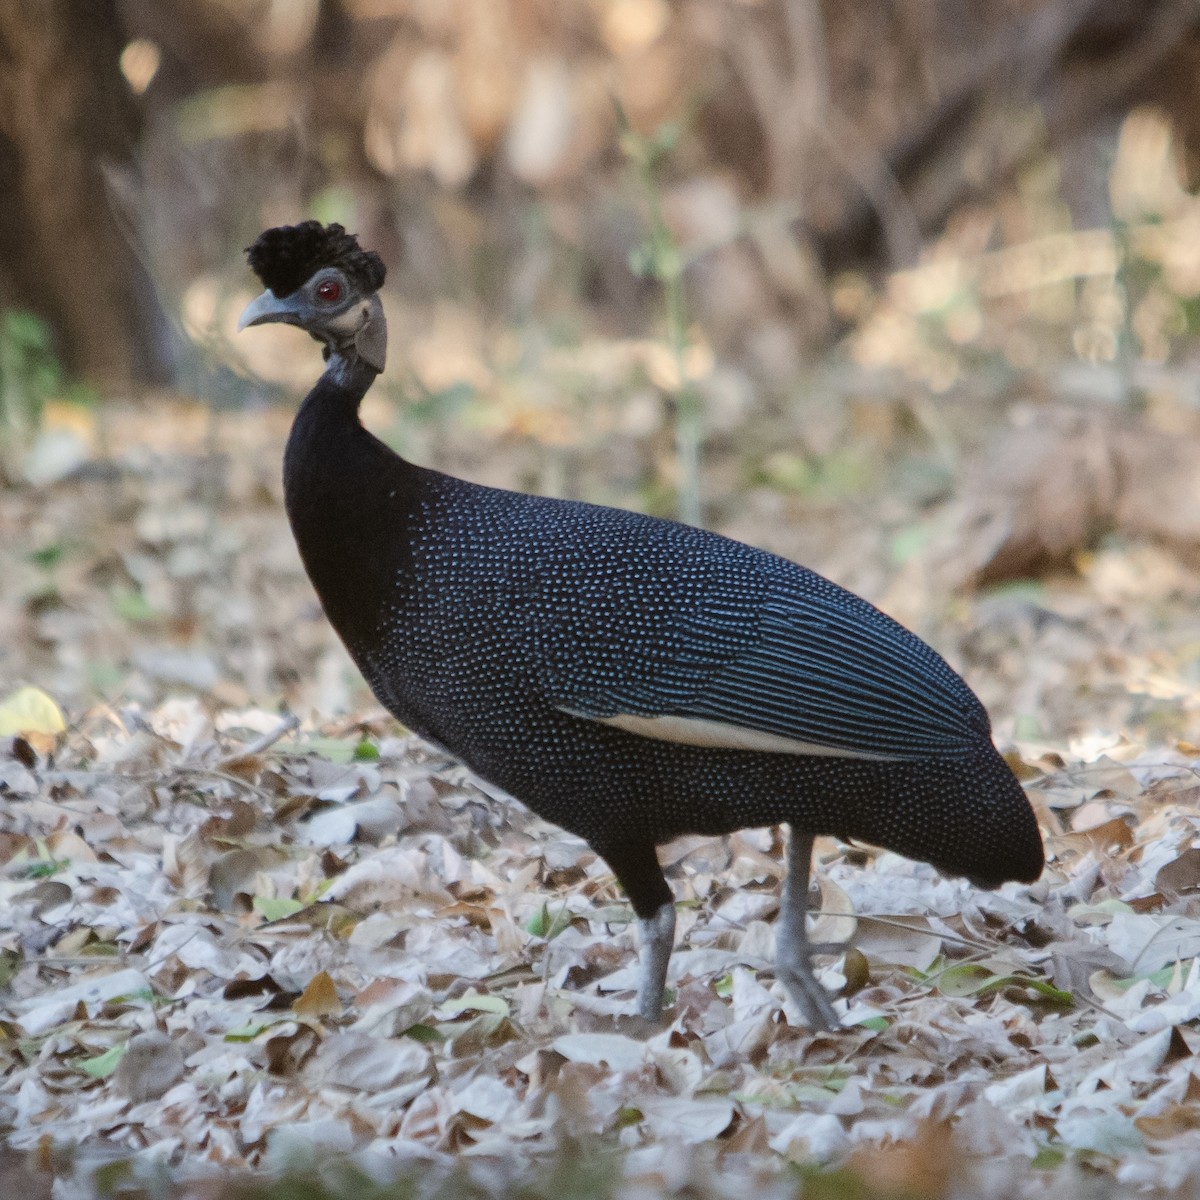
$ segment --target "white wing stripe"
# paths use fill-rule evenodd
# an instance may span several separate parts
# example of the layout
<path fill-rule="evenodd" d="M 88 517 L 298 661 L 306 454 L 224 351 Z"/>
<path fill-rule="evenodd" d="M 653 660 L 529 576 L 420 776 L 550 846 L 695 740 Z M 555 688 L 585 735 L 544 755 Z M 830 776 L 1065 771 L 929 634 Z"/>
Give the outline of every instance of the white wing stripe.
<path fill-rule="evenodd" d="M 878 761 L 895 761 L 895 756 L 823 745 L 707 719 L 676 716 L 642 716 L 630 714 L 618 714 L 607 717 L 593 717 L 564 707 L 560 710 L 571 715 L 609 725 L 634 734 L 673 743 L 718 749 L 746 750 L 807 756 L 832 757 Z"/>

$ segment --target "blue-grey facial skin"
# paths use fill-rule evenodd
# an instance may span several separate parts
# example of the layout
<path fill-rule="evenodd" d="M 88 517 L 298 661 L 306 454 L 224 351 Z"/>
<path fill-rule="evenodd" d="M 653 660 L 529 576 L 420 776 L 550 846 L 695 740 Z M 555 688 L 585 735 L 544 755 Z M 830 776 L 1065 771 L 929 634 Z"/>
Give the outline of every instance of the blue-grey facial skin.
<path fill-rule="evenodd" d="M 334 267 L 316 273 L 304 286 L 282 299 L 269 290 L 264 291 L 247 305 L 239 320 L 238 330 L 269 323 L 289 324 L 305 330 L 327 347 L 330 360 L 341 359 L 354 366 L 360 362 L 379 374 L 385 367 L 387 342 L 386 322 L 378 294 L 361 294 L 344 274 Z M 331 302 L 321 299 L 319 288 L 328 283 L 337 284 L 338 298 Z"/>

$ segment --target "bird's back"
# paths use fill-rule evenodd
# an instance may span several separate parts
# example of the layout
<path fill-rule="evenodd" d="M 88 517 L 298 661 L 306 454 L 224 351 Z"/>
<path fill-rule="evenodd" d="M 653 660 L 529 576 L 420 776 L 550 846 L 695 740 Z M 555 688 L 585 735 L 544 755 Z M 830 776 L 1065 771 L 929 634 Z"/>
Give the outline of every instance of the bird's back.
<path fill-rule="evenodd" d="M 619 510 L 486 488 L 413 467 L 421 477 L 396 525 L 404 540 L 375 637 L 350 647 L 379 699 L 407 725 L 448 749 L 543 816 L 598 844 L 634 834 L 660 842 L 687 831 L 713 833 L 786 820 L 814 830 L 872 841 L 985 882 L 1038 873 L 1041 843 L 1021 789 L 991 743 L 987 714 L 966 684 L 927 644 L 863 600 L 794 563 L 699 529 Z"/>
<path fill-rule="evenodd" d="M 969 688 L 929 646 L 865 601 L 795 563 L 709 532 L 623 510 L 500 491 L 427 471 L 394 525 L 404 539 L 374 647 L 357 648 L 371 663 L 371 678 L 394 677 L 389 704 L 418 710 L 427 694 L 447 706 L 470 703 L 472 695 L 506 687 L 521 690 L 520 707 L 536 702 L 591 718 L 675 716 L 745 726 L 852 756 L 905 759 L 966 752 L 989 734 L 986 714 Z"/>
<path fill-rule="evenodd" d="M 357 425 L 325 430 L 303 409 L 289 447 L 288 506 L 298 545 L 327 613 L 380 701 L 406 724 L 542 815 L 599 845 L 624 837 L 661 842 L 683 832 L 721 832 L 779 821 L 876 842 L 979 879 L 1030 876 L 1041 846 L 1027 801 L 992 745 L 986 712 L 963 681 L 930 646 L 866 602 L 797 564 L 709 532 L 627 511 L 488 488 L 403 462 Z M 1011 849 L 1002 851 L 1013 820 L 1021 826 Z"/>

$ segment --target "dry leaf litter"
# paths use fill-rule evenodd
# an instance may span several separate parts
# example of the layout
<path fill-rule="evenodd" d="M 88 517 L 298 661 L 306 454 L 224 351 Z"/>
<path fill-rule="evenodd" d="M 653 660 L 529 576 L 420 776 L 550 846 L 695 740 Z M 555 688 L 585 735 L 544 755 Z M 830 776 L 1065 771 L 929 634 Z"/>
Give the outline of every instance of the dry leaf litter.
<path fill-rule="evenodd" d="M 457 1165 L 496 1190 L 569 1139 L 619 1147 L 624 1196 L 654 1195 L 701 1183 L 714 1194 L 793 1195 L 787 1163 L 859 1164 L 879 1188 L 951 1196 L 969 1168 L 982 1195 L 1042 1194 L 1060 1163 L 1084 1163 L 1122 1188 L 1171 1190 L 1200 1174 L 1200 901 L 1200 749 L 1185 739 L 1195 708 L 1195 576 L 1161 551 L 1133 546 L 1103 551 L 1037 594 L 991 595 L 943 613 L 923 607 L 937 580 L 913 566 L 890 577 L 892 610 L 909 608 L 980 685 L 1049 833 L 1050 864 L 1039 884 L 984 893 L 896 856 L 822 840 L 819 940 L 848 939 L 848 952 L 825 962 L 824 982 L 844 991 L 845 1032 L 813 1036 L 799 1021 L 770 967 L 782 866 L 775 830 L 681 840 L 661 850 L 680 908 L 668 1023 L 654 1030 L 630 1017 L 637 943 L 630 910 L 606 866 L 580 842 L 487 791 L 374 709 L 319 616 L 281 520 L 271 452 L 273 419 L 229 426 L 218 508 L 211 503 L 211 460 L 126 456 L 119 471 L 0 497 L 0 672 L 11 726 L 0 742 L 1 1121 L 16 1151 L 79 1144 L 82 1164 L 116 1156 L 207 1170 L 281 1166 L 298 1155 L 352 1154 L 358 1162 Z"/>

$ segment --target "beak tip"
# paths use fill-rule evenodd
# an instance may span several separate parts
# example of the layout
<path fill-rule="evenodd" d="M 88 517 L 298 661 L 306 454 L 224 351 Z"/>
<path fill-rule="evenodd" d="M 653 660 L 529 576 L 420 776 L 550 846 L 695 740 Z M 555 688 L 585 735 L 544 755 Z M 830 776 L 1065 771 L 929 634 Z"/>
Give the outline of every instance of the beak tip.
<path fill-rule="evenodd" d="M 237 329 L 239 333 L 251 326 L 272 322 L 287 321 L 292 314 L 292 307 L 277 297 L 270 290 L 266 290 L 253 299 L 242 312 L 237 323 Z"/>

